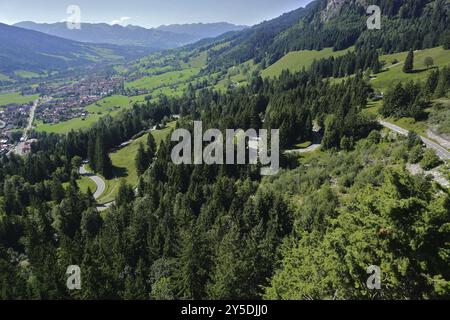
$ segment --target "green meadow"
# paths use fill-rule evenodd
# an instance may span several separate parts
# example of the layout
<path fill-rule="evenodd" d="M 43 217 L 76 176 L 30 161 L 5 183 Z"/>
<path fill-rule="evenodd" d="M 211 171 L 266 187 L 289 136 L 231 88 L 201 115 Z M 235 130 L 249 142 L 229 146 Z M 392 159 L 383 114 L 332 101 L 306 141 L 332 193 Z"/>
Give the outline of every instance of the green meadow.
<path fill-rule="evenodd" d="M 125 147 L 117 151 L 110 154 L 111 159 L 117 176 L 106 181 L 106 189 L 103 195 L 98 200 L 99 203 L 107 203 L 114 200 L 114 199 L 117 194 L 121 181 L 125 180 L 129 185 L 136 186 L 138 182 L 138 178 L 136 170 L 135 161 L 139 146 L 140 143 L 146 144 L 147 139 L 149 132 L 134 141 Z M 151 132 L 153 135 L 158 146 L 161 144 L 175 127 L 176 121 L 167 124 L 166 128 L 160 130 L 156 130 Z"/>
<path fill-rule="evenodd" d="M 252 59 L 248 61 L 243 63 L 239 65 L 228 68 L 227 74 L 224 79 L 221 79 L 214 87 L 215 90 L 223 91 L 227 89 L 230 84 L 234 84 L 240 86 L 248 84 L 248 77 L 256 70 L 257 66 Z"/>
<path fill-rule="evenodd" d="M 24 70 L 16 70 L 18 71 L 14 71 L 14 75 L 21 78 L 26 79 L 38 78 L 42 76 L 37 73 L 33 72 Z"/>
<path fill-rule="evenodd" d="M 88 177 L 82 176 L 81 178 L 77 180 L 77 184 L 81 192 L 85 193 L 89 190 L 88 189 L 94 194 L 97 188 L 97 187 L 94 181 L 93 181 Z M 63 188 L 66 189 L 68 188 L 69 184 L 68 182 L 63 184 Z"/>
<path fill-rule="evenodd" d="M 288 70 L 292 72 L 296 72 L 300 71 L 304 68 L 309 68 L 314 60 L 319 60 L 323 58 L 327 58 L 332 56 L 336 57 L 344 55 L 348 52 L 353 50 L 355 48 L 352 47 L 345 50 L 337 51 L 334 52 L 332 48 L 326 48 L 322 50 L 318 51 L 314 50 L 304 50 L 291 52 L 287 54 L 279 60 L 261 72 L 264 78 L 277 77 L 281 74 L 283 70 Z"/>
<path fill-rule="evenodd" d="M 159 88 L 176 84 L 186 82 L 192 77 L 196 75 L 200 72 L 200 68 L 192 68 L 179 71 L 173 71 L 158 75 L 152 76 L 147 76 L 131 82 L 126 83 L 124 87 L 128 88 L 145 89 L 150 90 L 154 90 Z"/>
<path fill-rule="evenodd" d="M 44 124 L 38 121 L 35 122 L 36 130 L 43 132 L 62 134 L 66 134 L 72 130 L 86 129 L 92 126 L 101 118 L 107 115 L 114 116 L 122 110 L 129 108 L 136 102 L 144 102 L 146 95 L 143 95 L 131 97 L 115 95 L 100 100 L 97 102 L 90 105 L 85 108 L 89 113 L 87 117 L 83 118 L 77 118 L 53 124 Z"/>
<path fill-rule="evenodd" d="M 32 102 L 37 99 L 40 95 L 34 95 L 24 96 L 17 92 L 15 93 L 0 94 L 0 106 L 2 106 L 10 104 L 24 104 Z"/>
<path fill-rule="evenodd" d="M 10 79 L 7 75 L 0 73 L 0 81 L 12 81 L 12 79 Z"/>
<path fill-rule="evenodd" d="M 402 82 L 411 80 L 416 82 L 426 80 L 429 75 L 435 67 L 442 67 L 450 64 L 450 50 L 444 50 L 443 47 L 435 47 L 437 48 L 426 49 L 414 52 L 414 72 L 408 74 L 403 72 L 403 66 L 408 52 L 405 52 L 381 56 L 380 61 L 385 61 L 385 70 L 375 76 L 371 83 L 374 88 L 379 91 L 384 91 L 401 81 Z M 434 61 L 434 66 L 428 69 L 424 64 L 425 57 L 431 57 Z M 394 65 L 393 62 L 397 62 Z"/>

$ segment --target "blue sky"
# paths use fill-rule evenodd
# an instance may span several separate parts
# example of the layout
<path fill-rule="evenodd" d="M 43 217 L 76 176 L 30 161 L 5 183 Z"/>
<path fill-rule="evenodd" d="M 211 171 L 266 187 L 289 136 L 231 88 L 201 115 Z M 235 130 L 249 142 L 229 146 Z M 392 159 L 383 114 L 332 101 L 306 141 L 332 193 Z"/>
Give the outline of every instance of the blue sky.
<path fill-rule="evenodd" d="M 252 25 L 276 17 L 283 13 L 305 5 L 312 0 L 36 0 L 0 0 L 0 22 L 10 24 L 21 21 L 52 22 L 62 21 L 67 17 L 66 10 L 69 5 L 78 5 L 81 10 L 82 22 L 101 22 L 140 25 L 146 27 L 154 27 L 164 24 L 206 22 L 219 22 L 224 21 L 239 24 Z"/>

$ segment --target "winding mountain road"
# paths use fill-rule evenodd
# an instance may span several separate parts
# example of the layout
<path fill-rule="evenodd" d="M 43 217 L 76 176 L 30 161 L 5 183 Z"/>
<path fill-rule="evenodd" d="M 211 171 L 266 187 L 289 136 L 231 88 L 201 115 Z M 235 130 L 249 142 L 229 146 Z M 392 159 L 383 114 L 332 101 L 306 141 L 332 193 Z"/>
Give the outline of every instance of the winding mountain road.
<path fill-rule="evenodd" d="M 93 196 L 95 200 L 99 199 L 102 196 L 106 189 L 106 184 L 103 178 L 92 173 L 86 170 L 86 164 L 84 164 L 79 168 L 79 172 L 81 176 L 87 177 L 93 181 L 96 184 L 97 188 Z M 116 201 L 114 201 L 103 204 L 98 204 L 97 206 L 97 210 L 100 211 L 104 211 L 110 208 L 115 202 Z"/>
<path fill-rule="evenodd" d="M 420 136 L 421 140 L 423 141 L 427 148 L 433 149 L 441 160 L 449 160 L 450 158 L 450 152 L 446 149 L 440 145 L 434 142 L 427 138 Z M 398 126 L 380 119 L 380 120 L 377 121 L 383 126 L 389 129 L 402 135 L 408 135 L 409 131 Z"/>
<path fill-rule="evenodd" d="M 106 188 L 106 184 L 104 180 L 100 177 L 94 174 L 87 171 L 85 167 L 87 165 L 83 164 L 79 169 L 80 176 L 81 175 L 87 177 L 93 181 L 96 184 L 97 188 L 93 196 L 96 201 L 104 192 Z"/>

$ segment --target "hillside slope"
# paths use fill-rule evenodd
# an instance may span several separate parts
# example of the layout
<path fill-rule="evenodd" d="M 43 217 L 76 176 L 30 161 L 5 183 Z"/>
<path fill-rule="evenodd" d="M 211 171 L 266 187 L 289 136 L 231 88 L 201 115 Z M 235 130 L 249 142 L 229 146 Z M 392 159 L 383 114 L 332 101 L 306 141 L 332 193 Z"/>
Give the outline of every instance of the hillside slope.
<path fill-rule="evenodd" d="M 256 63 L 262 62 L 264 68 L 269 66 L 290 52 L 304 50 L 321 50 L 325 48 L 333 48 L 340 51 L 355 45 L 356 50 L 367 48 L 377 48 L 386 54 L 414 49 L 432 48 L 443 44 L 449 36 L 448 28 L 450 12 L 450 2 L 445 0 L 379 0 L 375 1 L 359 0 L 315 0 L 305 7 L 290 12 L 270 21 L 267 21 L 236 34 L 232 34 L 220 40 L 224 47 L 210 56 L 209 69 L 213 71 L 254 59 Z M 381 7 L 382 17 L 382 30 L 368 30 L 366 22 L 368 17 L 366 10 L 370 4 L 376 4 Z"/>
<path fill-rule="evenodd" d="M 117 61 L 126 58 L 136 58 L 148 54 L 151 50 L 139 47 L 131 47 L 108 45 L 93 45 L 76 42 L 34 31 L 7 25 L 0 23 L 0 43 L 2 44 L 0 48 L 0 72 L 6 74 L 11 74 L 15 71 L 22 70 L 38 72 L 59 70 L 75 66 L 85 66 L 94 63 L 112 61 Z"/>

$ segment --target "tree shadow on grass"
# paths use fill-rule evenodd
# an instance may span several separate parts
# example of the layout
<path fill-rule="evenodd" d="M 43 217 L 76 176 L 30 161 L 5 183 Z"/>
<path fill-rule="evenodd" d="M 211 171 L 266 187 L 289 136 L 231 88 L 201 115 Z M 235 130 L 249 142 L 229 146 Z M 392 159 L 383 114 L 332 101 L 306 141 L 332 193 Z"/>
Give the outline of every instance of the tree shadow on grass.
<path fill-rule="evenodd" d="M 128 175 L 128 169 L 123 167 L 118 167 L 114 166 L 113 169 L 113 174 L 115 178 L 120 178 L 127 177 Z"/>
<path fill-rule="evenodd" d="M 435 69 L 439 69 L 438 68 L 437 66 L 435 66 L 428 68 L 416 69 L 411 71 L 410 73 L 414 74 L 416 73 L 420 73 Z"/>

